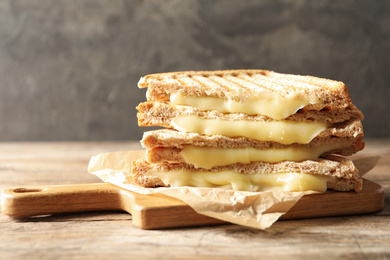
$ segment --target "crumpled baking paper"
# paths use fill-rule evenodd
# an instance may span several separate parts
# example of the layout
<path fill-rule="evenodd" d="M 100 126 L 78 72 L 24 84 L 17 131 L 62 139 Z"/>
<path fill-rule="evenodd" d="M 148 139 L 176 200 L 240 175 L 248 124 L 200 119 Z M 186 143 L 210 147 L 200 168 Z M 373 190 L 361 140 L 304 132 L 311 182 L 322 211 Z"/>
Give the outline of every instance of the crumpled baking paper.
<path fill-rule="evenodd" d="M 133 182 L 130 169 L 131 161 L 136 159 L 145 158 L 145 151 L 121 151 L 117 152 L 102 153 L 94 156 L 90 159 L 88 167 L 90 173 L 95 175 L 103 181 L 111 183 L 127 190 L 142 194 L 154 194 L 158 193 L 170 196 L 179 199 L 194 209 L 197 213 L 228 222 L 240 225 L 261 229 L 265 229 L 271 226 L 275 222 L 284 214 L 289 211 L 302 196 L 309 194 L 316 193 L 312 191 L 300 192 L 277 191 L 253 192 L 227 190 L 212 188 L 184 187 L 172 187 L 146 188 L 138 186 Z M 368 158 L 364 158 L 354 161 L 355 165 L 359 170 L 361 176 L 374 167 L 380 157 L 372 157 Z"/>

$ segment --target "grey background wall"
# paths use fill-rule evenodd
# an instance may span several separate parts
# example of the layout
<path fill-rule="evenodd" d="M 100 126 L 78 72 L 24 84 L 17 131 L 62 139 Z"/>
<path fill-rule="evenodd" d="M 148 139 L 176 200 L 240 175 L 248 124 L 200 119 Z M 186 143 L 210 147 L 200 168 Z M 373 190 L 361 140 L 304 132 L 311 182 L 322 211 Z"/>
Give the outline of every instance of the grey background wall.
<path fill-rule="evenodd" d="M 183 70 L 205 70 L 243 68 L 261 68 L 287 73 L 306 74 L 343 81 L 349 88 L 353 101 L 365 114 L 364 128 L 367 137 L 390 137 L 390 1 L 351 0 L 335 1 L 287 0 L 225 1 L 191 0 L 153 0 L 149 1 L 129 0 L 24 0 L 0 0 L 0 141 L 41 140 L 139 140 L 144 129 L 137 127 L 135 106 L 145 99 L 145 91 L 137 89 L 138 79 L 147 73 Z"/>

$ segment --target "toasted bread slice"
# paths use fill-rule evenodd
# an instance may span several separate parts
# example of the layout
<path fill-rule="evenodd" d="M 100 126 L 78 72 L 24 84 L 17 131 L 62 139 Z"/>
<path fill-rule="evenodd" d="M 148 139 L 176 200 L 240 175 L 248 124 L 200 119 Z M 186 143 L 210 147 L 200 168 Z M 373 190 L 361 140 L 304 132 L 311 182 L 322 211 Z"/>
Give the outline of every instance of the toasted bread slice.
<path fill-rule="evenodd" d="M 348 124 L 340 124 L 340 126 L 329 130 L 313 139 L 309 144 L 300 144 L 284 145 L 276 142 L 264 141 L 260 141 L 243 137 L 230 137 L 219 135 L 202 135 L 195 133 L 185 133 L 170 129 L 162 129 L 144 132 L 144 133 L 141 143 L 143 147 L 148 149 L 153 148 L 177 148 L 181 149 L 185 146 L 190 145 L 202 147 L 230 148 L 239 148 L 252 147 L 258 149 L 283 149 L 291 146 L 298 147 L 317 147 L 334 143 L 338 143 L 345 147 L 345 148 L 350 147 L 350 149 L 344 149 L 340 152 L 344 155 L 350 155 L 364 148 L 363 135 L 362 127 L 360 121 L 356 120 Z"/>
<path fill-rule="evenodd" d="M 327 176 L 327 187 L 338 191 L 361 190 L 362 180 L 352 162 L 346 159 L 330 154 L 351 155 L 364 148 L 362 126 L 363 114 L 353 105 L 344 83 L 315 77 L 283 74 L 264 70 L 228 70 L 224 71 L 193 71 L 153 74 L 141 78 L 138 87 L 147 89 L 147 101 L 138 106 L 138 126 L 161 126 L 169 129 L 146 132 L 141 144 L 147 149 L 147 160 L 132 161 L 132 175 L 135 182 L 145 187 L 170 186 L 161 176 L 173 172 L 184 171 L 194 177 L 200 175 L 217 173 L 228 171 L 241 176 L 272 174 L 300 173 L 315 176 Z M 207 165 L 208 156 L 202 166 L 184 158 L 184 151 L 194 147 L 202 152 L 198 158 L 204 158 L 203 150 L 198 147 L 215 147 L 219 149 L 255 149 L 263 150 L 292 149 L 292 153 L 297 153 L 295 149 L 304 147 L 301 159 L 296 159 L 295 155 L 272 163 L 260 159 L 245 161 L 225 160 L 224 164 Z M 320 155 L 305 157 L 313 151 L 305 148 L 312 148 Z M 231 153 L 236 155 L 237 150 Z"/>
<path fill-rule="evenodd" d="M 261 115 L 255 115 L 251 116 L 243 113 L 222 113 L 215 111 L 201 111 L 194 107 L 178 105 L 173 105 L 166 103 L 148 101 L 142 103 L 137 106 L 138 113 L 137 114 L 139 126 L 161 126 L 169 128 L 172 128 L 171 123 L 172 119 L 179 116 L 195 115 L 202 118 L 213 119 L 220 119 L 230 121 L 236 121 L 243 120 L 250 121 L 267 122 L 274 121 L 272 118 Z M 347 121 L 353 118 L 360 118 L 359 113 L 353 105 L 344 109 L 324 109 L 319 111 L 313 110 L 307 111 L 301 110 L 285 119 L 285 121 L 298 122 L 308 121 L 330 123 L 337 123 Z"/>
<path fill-rule="evenodd" d="M 279 163 L 272 163 L 256 162 L 249 164 L 237 164 L 213 168 L 212 170 L 196 169 L 194 166 L 183 163 L 169 164 L 171 163 L 149 163 L 145 160 L 136 160 L 132 162 L 131 171 L 133 179 L 137 184 L 146 187 L 170 187 L 160 178 L 158 173 L 165 172 L 169 174 L 171 172 L 184 170 L 194 174 L 200 172 L 213 174 L 222 171 L 233 171 L 240 174 L 251 175 L 263 174 L 284 173 L 306 173 L 319 176 L 326 176 L 330 177 L 327 183 L 327 188 L 339 191 L 360 191 L 362 187 L 362 180 L 353 162 L 344 158 L 333 156 L 315 161 L 310 160 L 299 162 L 286 161 Z"/>
<path fill-rule="evenodd" d="M 320 110 L 324 108 L 333 109 L 340 109 L 351 107 L 352 103 L 347 88 L 344 83 L 337 81 L 309 76 L 304 76 L 285 74 L 264 70 L 222 70 L 220 71 L 190 71 L 152 74 L 141 78 L 138 84 L 139 88 L 148 88 L 147 97 L 148 101 L 154 101 L 165 102 L 169 101 L 172 93 L 178 93 L 185 96 L 200 97 L 213 97 L 227 99 L 244 102 L 251 98 L 256 97 L 268 96 L 272 95 L 285 97 L 295 93 L 302 95 L 314 97 L 320 101 L 313 104 L 309 104 L 303 109 L 308 110 Z"/>
<path fill-rule="evenodd" d="M 211 136 L 201 135 L 194 133 L 184 133 L 173 130 L 165 129 L 145 132 L 141 142 L 144 148 L 147 148 L 146 158 L 149 163 L 159 163 L 166 162 L 173 163 L 192 162 L 206 161 L 207 169 L 216 165 L 226 165 L 232 162 L 249 162 L 255 160 L 253 158 L 259 158 L 263 161 L 276 162 L 293 159 L 297 160 L 316 159 L 319 157 L 334 154 L 349 156 L 365 148 L 362 139 L 362 135 L 354 137 L 352 136 L 338 137 L 334 136 L 322 137 L 317 137 L 308 144 L 299 144 L 285 145 L 275 142 L 264 142 L 242 137 L 233 138 L 224 136 L 219 136 L 215 135 Z M 184 149 L 185 156 L 181 153 Z M 193 159 L 200 156 L 200 159 Z M 201 150 L 201 155 L 198 154 Z"/>
<path fill-rule="evenodd" d="M 238 121 L 242 120 L 260 122 L 269 122 L 273 120 L 262 116 L 249 116 L 241 114 L 225 114 L 217 112 L 201 112 L 187 106 L 174 106 L 164 103 L 146 102 L 139 105 L 138 108 L 141 112 L 137 114 L 139 126 L 160 126 L 171 129 L 175 129 L 173 122 L 172 124 L 173 119 L 179 116 L 194 115 L 207 119 L 220 119 L 228 121 Z M 328 117 L 318 112 L 320 118 L 331 125 L 325 130 L 318 135 L 321 137 L 333 135 L 340 137 L 351 136 L 359 136 L 363 135 L 363 128 L 360 119 L 352 116 L 346 116 L 341 111 L 342 117 L 337 115 L 333 116 L 340 119 L 335 121 L 338 123 L 331 123 L 332 113 L 328 112 Z M 305 116 L 307 117 L 301 121 L 285 120 L 290 122 L 314 121 L 314 118 Z"/>

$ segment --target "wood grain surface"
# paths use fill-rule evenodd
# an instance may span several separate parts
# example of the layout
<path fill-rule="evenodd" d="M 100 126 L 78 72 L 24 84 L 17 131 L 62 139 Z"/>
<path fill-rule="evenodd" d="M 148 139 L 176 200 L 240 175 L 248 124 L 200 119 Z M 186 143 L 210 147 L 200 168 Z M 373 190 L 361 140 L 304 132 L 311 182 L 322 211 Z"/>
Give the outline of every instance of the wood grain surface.
<path fill-rule="evenodd" d="M 0 214 L 0 259 L 128 259 L 133 257 L 191 259 L 202 257 L 216 259 L 239 257 L 250 259 L 282 257 L 292 259 L 311 259 L 315 257 L 319 259 L 390 259 L 390 207 L 389 203 L 390 181 L 390 140 L 367 140 L 367 148 L 357 156 L 382 155 L 378 165 L 364 177 L 379 184 L 385 189 L 385 208 L 376 214 L 278 221 L 270 228 L 263 231 L 231 224 L 190 228 L 180 228 L 160 230 L 145 230 L 137 228 L 132 221 L 132 215 L 119 211 L 94 211 L 86 213 L 71 213 L 16 219 Z M 87 165 L 90 157 L 101 152 L 140 149 L 139 142 L 63 142 L 59 143 L 0 143 L 0 188 L 4 189 L 19 186 L 44 185 L 59 185 L 79 183 L 95 183 L 99 181 L 96 177 L 87 173 Z"/>
<path fill-rule="evenodd" d="M 225 223 L 224 222 L 198 213 L 181 200 L 160 194 L 145 195 L 126 190 L 110 183 L 93 183 L 91 184 L 57 185 L 49 186 L 20 186 L 4 190 L 1 195 L 1 202 L 2 212 L 7 215 L 16 218 L 38 216 L 52 214 L 94 211 L 106 211 L 111 210 L 124 211 L 132 215 L 133 225 L 143 229 L 159 229 L 200 226 Z M 383 209 L 384 205 L 384 191 L 381 186 L 368 180 L 364 180 L 363 189 L 359 192 L 340 192 L 328 191 L 322 194 L 307 195 L 300 199 L 281 219 L 286 220 L 295 219 L 351 215 L 375 213 Z M 271 207 L 265 213 L 279 212 Z"/>

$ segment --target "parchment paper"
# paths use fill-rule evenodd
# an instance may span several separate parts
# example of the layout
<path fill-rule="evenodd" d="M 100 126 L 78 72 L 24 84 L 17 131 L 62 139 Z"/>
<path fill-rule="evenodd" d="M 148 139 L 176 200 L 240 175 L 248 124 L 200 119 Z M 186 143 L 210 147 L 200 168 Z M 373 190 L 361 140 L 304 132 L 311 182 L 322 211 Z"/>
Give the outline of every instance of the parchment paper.
<path fill-rule="evenodd" d="M 144 188 L 137 185 L 133 182 L 130 169 L 131 161 L 136 159 L 145 158 L 145 151 L 122 151 L 118 152 L 102 153 L 92 157 L 87 170 L 105 182 L 111 183 L 125 189 L 142 194 L 146 194 L 159 193 L 173 197 L 183 201 L 191 207 L 198 213 L 228 222 L 260 229 L 265 229 L 269 227 L 291 208 L 303 196 L 308 194 L 317 193 L 312 191 L 302 192 L 273 191 L 261 192 L 251 192 L 227 190 L 212 188 L 178 187 L 162 188 Z M 354 163 L 359 170 L 361 176 L 373 168 L 380 157 L 361 158 Z"/>

